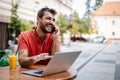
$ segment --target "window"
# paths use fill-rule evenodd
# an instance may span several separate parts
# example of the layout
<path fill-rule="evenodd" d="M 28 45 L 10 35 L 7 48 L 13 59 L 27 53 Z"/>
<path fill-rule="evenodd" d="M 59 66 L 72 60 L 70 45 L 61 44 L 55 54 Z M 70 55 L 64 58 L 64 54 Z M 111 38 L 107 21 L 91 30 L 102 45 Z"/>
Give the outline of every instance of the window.
<path fill-rule="evenodd" d="M 112 36 L 115 36 L 115 32 L 112 32 Z"/>
<path fill-rule="evenodd" d="M 115 20 L 113 20 L 112 23 L 113 27 L 115 24 Z"/>
<path fill-rule="evenodd" d="M 23 6 L 23 2 L 25 1 L 22 0 L 17 0 L 17 4 L 20 6 Z"/>
<path fill-rule="evenodd" d="M 35 12 L 38 12 L 39 8 L 39 2 L 35 1 L 34 8 Z"/>

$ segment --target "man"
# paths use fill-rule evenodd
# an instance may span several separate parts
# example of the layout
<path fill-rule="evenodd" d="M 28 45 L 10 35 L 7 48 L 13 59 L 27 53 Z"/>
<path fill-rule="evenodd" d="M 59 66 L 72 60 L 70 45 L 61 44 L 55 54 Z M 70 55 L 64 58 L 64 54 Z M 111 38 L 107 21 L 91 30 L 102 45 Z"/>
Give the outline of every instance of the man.
<path fill-rule="evenodd" d="M 37 15 L 37 25 L 34 30 L 31 30 L 23 32 L 19 35 L 18 42 L 18 58 L 19 64 L 23 67 L 28 67 L 34 64 L 38 64 L 36 63 L 43 64 L 47 64 L 49 61 L 51 57 L 52 59 L 52 54 L 53 56 L 55 52 L 59 52 L 60 50 L 60 41 L 59 30 L 57 26 L 55 24 L 55 19 L 56 11 L 52 9 L 48 8 L 43 8 L 40 10 L 39 11 Z"/>

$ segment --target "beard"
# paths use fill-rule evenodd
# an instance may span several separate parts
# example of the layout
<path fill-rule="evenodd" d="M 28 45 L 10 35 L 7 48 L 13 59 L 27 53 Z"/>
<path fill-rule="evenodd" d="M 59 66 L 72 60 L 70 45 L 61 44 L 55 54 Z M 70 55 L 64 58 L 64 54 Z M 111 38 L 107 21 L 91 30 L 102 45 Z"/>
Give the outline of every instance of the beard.
<path fill-rule="evenodd" d="M 43 33 L 50 33 L 54 32 L 55 28 L 53 25 L 54 24 L 46 23 L 46 24 L 41 21 L 42 22 L 38 22 L 40 23 L 38 24 L 40 28 Z"/>
<path fill-rule="evenodd" d="M 43 33 L 51 33 L 52 32 L 52 28 L 54 27 L 42 26 L 40 27 Z"/>

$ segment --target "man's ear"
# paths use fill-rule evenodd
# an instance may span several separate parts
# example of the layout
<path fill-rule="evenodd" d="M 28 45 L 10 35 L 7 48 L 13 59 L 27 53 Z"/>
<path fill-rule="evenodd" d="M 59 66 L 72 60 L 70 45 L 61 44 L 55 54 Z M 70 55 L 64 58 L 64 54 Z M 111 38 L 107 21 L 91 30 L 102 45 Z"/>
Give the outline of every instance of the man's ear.
<path fill-rule="evenodd" d="M 37 20 L 38 22 L 40 18 L 37 16 Z"/>

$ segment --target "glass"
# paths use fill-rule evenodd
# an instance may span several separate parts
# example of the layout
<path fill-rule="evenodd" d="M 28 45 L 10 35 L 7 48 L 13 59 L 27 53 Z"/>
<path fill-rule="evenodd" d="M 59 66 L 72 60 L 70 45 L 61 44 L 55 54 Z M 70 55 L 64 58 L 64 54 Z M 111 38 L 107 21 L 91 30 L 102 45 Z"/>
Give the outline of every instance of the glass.
<path fill-rule="evenodd" d="M 7 57 L 9 57 L 9 62 L 10 70 L 12 70 L 16 69 L 17 56 L 15 54 L 11 54 Z"/>

